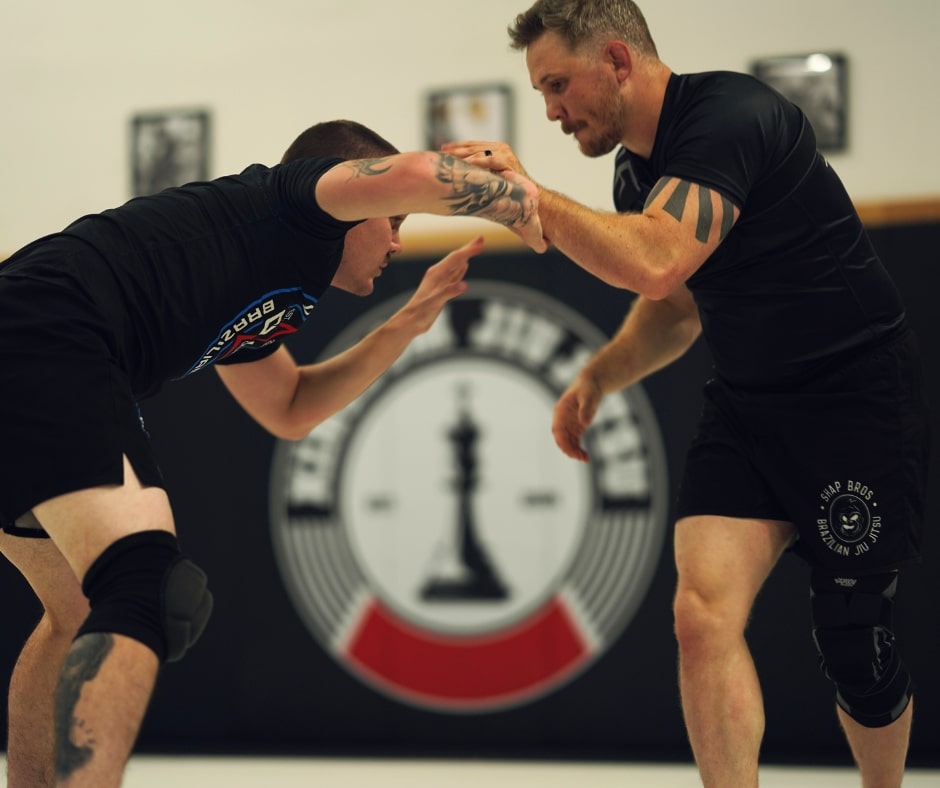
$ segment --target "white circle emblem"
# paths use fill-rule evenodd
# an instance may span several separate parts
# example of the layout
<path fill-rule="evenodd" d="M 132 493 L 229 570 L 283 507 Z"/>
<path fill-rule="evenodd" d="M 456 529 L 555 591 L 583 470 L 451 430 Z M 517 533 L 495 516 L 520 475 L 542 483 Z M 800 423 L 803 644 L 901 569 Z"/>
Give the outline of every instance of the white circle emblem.
<path fill-rule="evenodd" d="M 566 458 L 554 444 L 550 429 L 553 404 L 585 361 L 607 338 L 592 324 L 565 305 L 540 292 L 511 283 L 471 280 L 468 293 L 450 304 L 428 333 L 418 338 L 384 376 L 360 398 L 298 442 L 277 443 L 270 490 L 272 535 L 279 569 L 295 608 L 315 639 L 355 676 L 381 692 L 411 704 L 451 712 L 488 711 L 528 702 L 566 683 L 596 660 L 627 626 L 645 595 L 661 553 L 666 528 L 668 483 L 662 438 L 652 409 L 639 386 L 605 398 L 585 442 L 593 460 L 585 465 Z M 393 299 L 370 311 L 343 331 L 322 354 L 326 358 L 355 343 L 401 305 Z"/>

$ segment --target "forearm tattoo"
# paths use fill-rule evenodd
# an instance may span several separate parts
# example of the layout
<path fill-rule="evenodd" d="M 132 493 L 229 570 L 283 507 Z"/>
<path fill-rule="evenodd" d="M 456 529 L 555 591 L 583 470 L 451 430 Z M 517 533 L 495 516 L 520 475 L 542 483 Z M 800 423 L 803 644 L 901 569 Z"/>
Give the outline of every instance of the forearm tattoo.
<path fill-rule="evenodd" d="M 522 226 L 528 222 L 530 213 L 527 209 L 528 196 L 523 188 L 485 169 L 467 164 L 461 159 L 442 153 L 436 177 L 440 182 L 451 186 L 453 193 L 444 199 L 450 204 L 452 215 L 481 215 L 509 227 Z"/>
<path fill-rule="evenodd" d="M 534 213 L 534 203 L 523 187 L 485 169 L 466 163 L 462 160 L 448 154 L 440 154 L 436 175 L 438 181 L 451 187 L 452 193 L 442 198 L 448 203 L 450 215 L 480 216 L 510 227 L 520 227 L 526 225 Z M 390 171 L 393 165 L 388 162 L 389 157 L 344 162 L 351 172 L 349 180 L 381 175 Z"/>
<path fill-rule="evenodd" d="M 645 205 L 647 209 L 668 185 L 676 184 L 674 190 L 663 205 L 663 210 L 681 223 L 690 203 L 691 182 L 676 178 L 661 178 L 651 191 Z M 707 243 L 714 218 L 712 204 L 713 190 L 698 184 L 697 215 L 695 233 L 696 239 L 702 243 Z M 719 242 L 725 238 L 733 225 L 734 217 L 734 205 L 723 195 L 719 195 L 721 216 L 719 235 Z"/>
<path fill-rule="evenodd" d="M 56 692 L 55 713 L 56 764 L 57 776 L 63 780 L 68 779 L 72 774 L 90 761 L 94 754 L 95 732 L 85 720 L 74 716 L 83 686 L 96 677 L 105 659 L 113 648 L 114 640 L 112 635 L 104 633 L 89 633 L 77 639 L 67 656 L 62 675 Z"/>
<path fill-rule="evenodd" d="M 348 167 L 353 171 L 349 180 L 354 180 L 360 177 L 381 175 L 387 172 L 392 168 L 392 164 L 383 165 L 388 161 L 388 157 L 380 158 L 356 160 L 347 162 Z"/>

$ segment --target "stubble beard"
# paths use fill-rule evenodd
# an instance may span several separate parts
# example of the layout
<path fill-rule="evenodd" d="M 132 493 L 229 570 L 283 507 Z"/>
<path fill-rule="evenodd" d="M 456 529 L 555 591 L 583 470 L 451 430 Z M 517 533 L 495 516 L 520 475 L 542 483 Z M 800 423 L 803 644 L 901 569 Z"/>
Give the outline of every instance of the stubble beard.
<path fill-rule="evenodd" d="M 608 94 L 603 100 L 594 120 L 593 126 L 600 130 L 598 136 L 584 141 L 579 140 L 579 148 L 583 155 L 593 158 L 601 157 L 611 152 L 620 144 L 623 134 L 623 121 L 624 111 L 619 94 Z"/>

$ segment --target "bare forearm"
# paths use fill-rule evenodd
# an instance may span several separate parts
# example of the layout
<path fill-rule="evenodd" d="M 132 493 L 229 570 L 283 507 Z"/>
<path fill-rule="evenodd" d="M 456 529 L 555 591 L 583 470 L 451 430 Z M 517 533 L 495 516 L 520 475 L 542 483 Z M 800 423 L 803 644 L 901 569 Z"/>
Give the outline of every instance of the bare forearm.
<path fill-rule="evenodd" d="M 321 423 L 344 408 L 365 392 L 399 357 L 418 333 L 405 314 L 399 312 L 349 349 L 325 361 L 300 367 L 296 391 L 290 406 L 289 422 L 296 437 L 304 436 Z"/>
<path fill-rule="evenodd" d="M 683 288 L 672 297 L 657 301 L 638 296 L 620 329 L 608 343 L 600 349 L 588 363 L 582 373 L 593 377 L 603 393 L 610 393 L 630 386 L 671 363 L 684 354 L 701 333 L 701 325 L 689 293 Z"/>
<path fill-rule="evenodd" d="M 669 263 L 663 259 L 663 251 L 656 243 L 652 232 L 654 220 L 643 214 L 627 215 L 594 211 L 556 192 L 541 189 L 539 194 L 540 212 L 544 234 L 549 242 L 584 269 L 610 285 L 641 294 L 659 294 L 659 279 Z"/>
<path fill-rule="evenodd" d="M 250 416 L 273 435 L 286 440 L 299 440 L 318 425 L 345 407 L 366 390 L 398 357 L 419 330 L 399 313 L 349 349 L 325 361 L 299 366 L 284 346 L 267 358 L 251 363 L 217 367 L 218 374 L 232 395 Z"/>
<path fill-rule="evenodd" d="M 375 159 L 346 161 L 325 174 L 318 185 L 318 197 L 322 206 L 336 218 L 351 220 L 367 217 L 417 213 L 485 218 L 515 230 L 537 220 L 537 189 L 529 180 L 508 178 L 446 154 L 434 152 L 414 152 Z M 330 188 L 337 183 L 360 188 Z"/>
<path fill-rule="evenodd" d="M 351 347 L 328 360 L 299 367 L 288 349 L 283 345 L 268 356 L 250 363 L 217 366 L 217 371 L 228 390 L 247 412 L 263 427 L 280 438 L 297 440 L 307 435 L 312 429 L 356 399 L 388 369 L 417 336 L 429 330 L 447 302 L 466 291 L 465 277 L 470 258 L 483 250 L 483 237 L 478 237 L 450 253 L 426 271 L 411 298 L 385 322 Z"/>

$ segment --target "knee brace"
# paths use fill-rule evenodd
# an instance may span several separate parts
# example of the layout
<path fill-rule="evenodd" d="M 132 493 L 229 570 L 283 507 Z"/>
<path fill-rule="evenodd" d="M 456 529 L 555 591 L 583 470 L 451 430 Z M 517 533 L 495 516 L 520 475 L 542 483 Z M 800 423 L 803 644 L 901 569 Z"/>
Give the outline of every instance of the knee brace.
<path fill-rule="evenodd" d="M 814 569 L 811 582 L 813 633 L 823 672 L 835 684 L 837 704 L 852 718 L 866 727 L 882 727 L 896 720 L 906 708 L 911 698 L 911 679 L 894 646 L 895 638 L 892 628 L 894 599 L 898 575 L 893 572 L 850 578 L 836 577 Z"/>
<path fill-rule="evenodd" d="M 198 639 L 204 629 L 212 610 L 213 598 L 207 587 L 206 575 L 198 566 L 180 553 L 176 537 L 167 532 L 155 530 L 136 533 L 120 539 L 107 548 L 94 562 L 83 579 L 82 588 L 90 603 L 90 614 L 78 631 L 78 636 L 95 631 L 121 634 L 141 642 L 156 653 L 161 662 L 178 661 Z"/>

